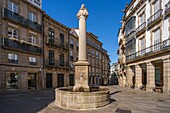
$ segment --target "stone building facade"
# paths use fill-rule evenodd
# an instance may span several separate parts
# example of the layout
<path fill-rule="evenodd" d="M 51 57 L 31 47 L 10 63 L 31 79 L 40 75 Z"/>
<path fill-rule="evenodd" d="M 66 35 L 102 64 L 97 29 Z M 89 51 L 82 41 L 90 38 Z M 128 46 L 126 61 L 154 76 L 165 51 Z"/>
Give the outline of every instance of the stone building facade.
<path fill-rule="evenodd" d="M 118 42 L 119 46 L 118 53 L 117 53 L 119 58 L 118 61 L 118 67 L 119 65 L 118 74 L 118 81 L 120 82 L 118 82 L 120 86 L 125 86 L 126 82 L 126 68 L 125 70 L 126 64 L 126 60 L 125 51 L 126 47 L 125 38 L 125 28 L 124 30 L 125 26 L 124 28 L 124 23 L 122 23 L 122 27 L 119 29 L 118 36 Z"/>
<path fill-rule="evenodd" d="M 26 0 L 1 0 L 0 3 L 0 58 L 0 92 L 4 93 L 10 91 L 20 91 L 40 89 L 42 88 L 42 33 L 42 16 L 44 12 L 39 8 L 30 3 Z"/>
<path fill-rule="evenodd" d="M 102 43 L 98 40 L 98 37 L 93 34 L 89 32 L 86 33 L 87 39 L 87 57 L 89 64 L 90 62 L 89 71 L 89 84 L 92 85 L 106 85 L 108 84 L 109 66 L 110 60 L 106 50 L 105 51 L 102 47 Z M 69 47 L 70 61 L 69 59 L 70 65 L 70 85 L 74 85 L 74 64 L 78 59 L 78 34 L 79 30 L 77 29 L 71 29 L 70 34 L 70 39 L 69 37 L 70 42 Z"/>
<path fill-rule="evenodd" d="M 44 19 L 44 39 L 44 49 L 43 47 L 44 52 L 43 56 L 44 68 L 44 87 L 47 88 L 51 88 L 68 86 L 68 81 L 67 81 L 69 73 L 69 69 L 68 54 L 69 50 L 68 46 L 69 38 L 69 28 L 68 28 L 50 17 L 46 14 L 45 14 L 43 19 Z"/>
<path fill-rule="evenodd" d="M 148 91 L 152 91 L 161 92 L 165 93 L 170 94 L 170 70 L 169 72 L 170 66 L 170 22 L 170 1 L 168 0 L 132 0 L 130 4 L 126 7 L 125 12 L 124 18 L 123 22 L 125 22 L 125 29 L 126 51 L 126 86 L 128 87 L 132 87 L 136 89 L 142 89 Z"/>
<path fill-rule="evenodd" d="M 74 85 L 74 72 L 72 62 L 77 61 L 78 57 L 78 35 L 76 36 L 70 33 L 71 29 L 58 22 L 45 13 L 41 8 L 42 6 L 42 0 L 0 0 L 0 93 L 7 93 L 12 91 L 21 92 L 19 91 L 36 90 Z M 109 73 L 108 69 L 110 60 L 106 50 L 102 49 L 102 43 L 98 40 L 96 36 L 91 33 L 87 33 L 88 40 L 87 41 L 88 48 L 87 52 L 90 50 L 89 56 L 87 53 L 88 60 L 93 64 L 89 67 L 91 79 L 90 80 L 90 84 L 107 84 L 107 79 L 105 79 Z M 74 39 L 73 48 L 72 46 L 70 38 Z M 72 50 L 74 56 L 72 60 L 71 53 Z"/>

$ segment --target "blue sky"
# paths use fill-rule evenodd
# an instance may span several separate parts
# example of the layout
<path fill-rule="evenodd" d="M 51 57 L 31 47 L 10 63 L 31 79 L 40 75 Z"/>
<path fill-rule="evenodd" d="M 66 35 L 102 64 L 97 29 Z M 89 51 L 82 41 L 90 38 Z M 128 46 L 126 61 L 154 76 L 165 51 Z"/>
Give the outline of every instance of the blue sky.
<path fill-rule="evenodd" d="M 103 44 L 103 48 L 107 50 L 109 55 L 110 55 L 111 62 L 117 62 L 118 57 L 117 55 L 118 43 L 117 34 L 119 29 L 121 25 L 120 22 L 123 15 L 124 14 L 120 11 L 125 8 L 125 4 L 128 2 L 129 4 L 131 0 L 43 0 L 43 9 L 46 13 L 59 22 L 70 28 L 78 28 L 78 20 L 76 16 L 77 13 L 81 6 L 81 4 L 85 4 L 86 8 L 88 9 L 89 15 L 88 19 L 87 20 L 87 31 L 92 33 L 99 37 L 99 39 Z"/>

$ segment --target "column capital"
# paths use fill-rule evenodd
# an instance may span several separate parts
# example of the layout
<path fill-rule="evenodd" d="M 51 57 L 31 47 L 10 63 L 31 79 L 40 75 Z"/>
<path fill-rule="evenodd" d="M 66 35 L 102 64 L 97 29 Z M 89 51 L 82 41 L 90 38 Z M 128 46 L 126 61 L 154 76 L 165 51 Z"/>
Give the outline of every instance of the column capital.
<path fill-rule="evenodd" d="M 153 65 L 153 62 L 149 61 L 147 62 L 146 63 L 147 67 L 149 65 Z"/>
<path fill-rule="evenodd" d="M 83 18 L 87 19 L 88 17 L 88 10 L 86 9 L 84 4 L 82 4 L 82 5 L 79 11 L 78 10 L 77 18 L 79 19 Z"/>

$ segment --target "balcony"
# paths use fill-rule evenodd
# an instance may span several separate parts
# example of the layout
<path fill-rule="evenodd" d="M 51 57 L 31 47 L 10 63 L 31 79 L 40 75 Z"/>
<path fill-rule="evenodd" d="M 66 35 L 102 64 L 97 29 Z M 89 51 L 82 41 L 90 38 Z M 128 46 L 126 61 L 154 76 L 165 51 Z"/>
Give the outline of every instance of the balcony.
<path fill-rule="evenodd" d="M 18 64 L 18 60 L 12 59 L 8 59 L 8 63 L 11 63 Z"/>
<path fill-rule="evenodd" d="M 68 43 L 66 42 L 60 42 L 60 40 L 56 40 L 52 41 L 49 39 L 48 38 L 46 44 L 50 45 L 48 46 L 53 46 L 67 50 L 68 50 Z"/>
<path fill-rule="evenodd" d="M 37 63 L 35 62 L 29 62 L 29 65 L 37 65 Z"/>
<path fill-rule="evenodd" d="M 69 63 L 67 62 L 63 62 L 59 60 L 55 60 L 54 62 L 49 62 L 49 59 L 46 59 L 45 63 L 46 61 L 45 66 L 48 68 L 69 68 Z"/>
<path fill-rule="evenodd" d="M 156 23 L 157 22 L 161 20 L 163 16 L 162 15 L 162 11 L 164 10 L 161 9 L 159 10 L 147 20 L 148 22 L 148 27 L 150 27 Z"/>
<path fill-rule="evenodd" d="M 127 43 L 132 40 L 135 36 L 136 35 L 136 31 L 135 30 L 133 31 L 129 34 L 126 36 L 126 43 Z"/>
<path fill-rule="evenodd" d="M 163 50 L 170 49 L 170 38 L 164 41 L 151 46 L 142 50 L 135 53 L 131 54 L 126 57 L 127 61 L 136 59 L 137 58 L 146 56 L 150 56 L 154 54 L 155 56 L 155 54 L 159 54 L 161 52 L 162 54 Z"/>
<path fill-rule="evenodd" d="M 36 54 L 41 54 L 41 48 L 37 46 L 25 43 L 21 43 L 19 40 L 15 40 L 7 38 L 3 38 L 1 39 L 2 41 L 2 47 L 6 49 L 14 50 L 24 52 Z"/>
<path fill-rule="evenodd" d="M 25 18 L 17 13 L 15 13 L 5 8 L 3 10 L 3 14 L 2 14 L 4 19 L 6 19 L 14 22 L 19 24 L 23 26 L 31 29 L 41 33 L 42 31 L 42 26 L 37 23 Z"/>
<path fill-rule="evenodd" d="M 146 22 L 142 23 L 136 30 L 136 35 L 140 35 L 142 33 L 146 30 Z"/>
<path fill-rule="evenodd" d="M 169 15 L 170 13 L 170 2 L 168 2 L 165 6 L 165 15 Z"/>

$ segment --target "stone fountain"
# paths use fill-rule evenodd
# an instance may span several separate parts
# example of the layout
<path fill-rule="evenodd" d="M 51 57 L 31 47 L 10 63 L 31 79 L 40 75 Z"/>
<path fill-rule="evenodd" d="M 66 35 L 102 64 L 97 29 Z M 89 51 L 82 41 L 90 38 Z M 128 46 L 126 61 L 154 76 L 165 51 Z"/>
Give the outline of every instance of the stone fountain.
<path fill-rule="evenodd" d="M 81 110 L 86 109 L 94 109 L 105 106 L 110 103 L 110 93 L 109 89 L 105 88 L 95 87 L 90 87 L 89 84 L 89 73 L 88 75 L 89 69 L 88 71 L 89 63 L 87 60 L 86 55 L 86 20 L 88 17 L 88 12 L 83 3 L 82 5 L 77 15 L 77 16 L 79 20 L 79 57 L 78 62 L 75 63 L 75 86 L 73 87 L 69 87 L 57 88 L 55 91 L 55 99 L 54 104 L 60 107 L 70 109 L 77 109 Z"/>

